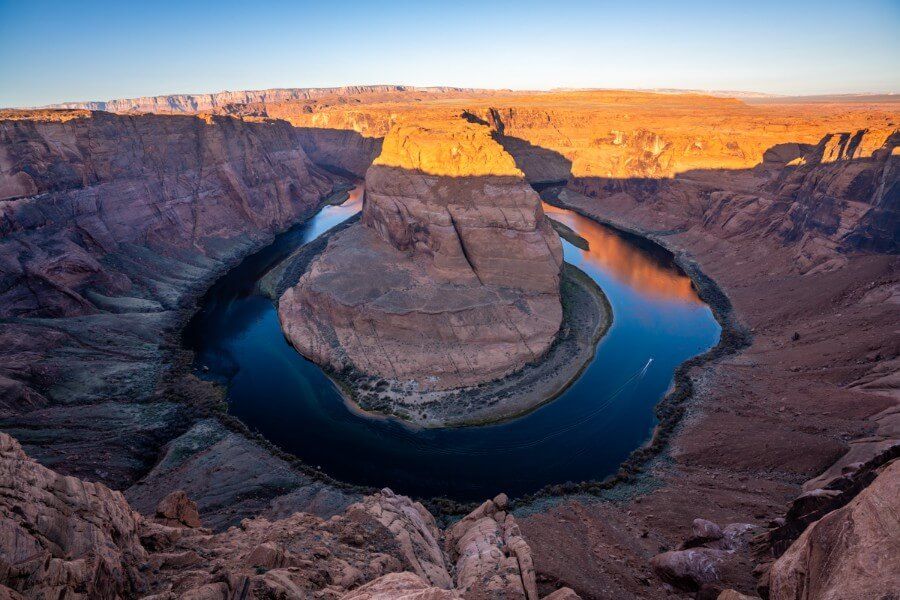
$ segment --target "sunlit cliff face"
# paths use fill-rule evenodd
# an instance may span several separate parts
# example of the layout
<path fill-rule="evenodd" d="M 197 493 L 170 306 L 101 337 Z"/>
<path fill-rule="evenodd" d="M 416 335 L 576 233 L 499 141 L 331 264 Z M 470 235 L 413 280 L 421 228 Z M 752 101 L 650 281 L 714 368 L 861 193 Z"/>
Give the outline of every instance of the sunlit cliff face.
<path fill-rule="evenodd" d="M 544 203 L 543 210 L 549 217 L 569 226 L 589 243 L 589 251 L 580 250 L 585 261 L 609 272 L 618 280 L 635 288 L 645 295 L 663 300 L 680 302 L 688 304 L 703 304 L 688 277 L 673 268 L 667 269 L 638 248 L 628 243 L 610 230 L 582 216 Z"/>
<path fill-rule="evenodd" d="M 393 134 L 385 137 L 380 155 L 373 161 L 374 166 L 394 167 L 412 170 L 430 175 L 455 177 L 504 176 L 520 179 L 525 177 L 516 165 L 515 160 L 491 137 L 489 128 L 458 119 L 452 119 L 429 124 L 399 126 Z"/>

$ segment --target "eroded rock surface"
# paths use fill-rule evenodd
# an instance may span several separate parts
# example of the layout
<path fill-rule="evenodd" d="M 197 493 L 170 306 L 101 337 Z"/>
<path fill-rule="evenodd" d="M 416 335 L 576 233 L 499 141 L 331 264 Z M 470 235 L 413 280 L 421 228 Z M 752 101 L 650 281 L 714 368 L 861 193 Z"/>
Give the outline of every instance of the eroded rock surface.
<path fill-rule="evenodd" d="M 199 295 L 225 267 L 313 211 L 334 186 L 336 177 L 313 165 L 301 148 L 295 129 L 284 122 L 250 122 L 228 117 L 140 115 L 125 116 L 85 111 L 3 111 L 0 115 L 0 319 L 0 424 L 41 460 L 63 471 L 125 487 L 150 466 L 162 444 L 185 428 L 191 404 L 217 396 L 189 378 L 174 382 L 170 352 L 178 343 L 174 337 Z M 169 388 L 163 398 L 156 394 L 160 387 Z"/>
<path fill-rule="evenodd" d="M 386 489 L 327 519 L 300 512 L 273 521 L 259 516 L 217 533 L 203 527 L 194 504 L 183 492 L 174 492 L 161 501 L 152 520 L 132 510 L 122 494 L 104 486 L 55 473 L 28 458 L 14 439 L 0 432 L 0 597 L 109 598 L 131 597 L 217 599 L 241 597 L 298 599 L 315 598 L 367 600 L 433 600 L 499 598 L 514 600 L 538 600 L 530 548 L 520 534 L 513 517 L 505 512 L 505 495 L 485 503 L 446 533 L 437 528 L 431 514 L 420 504 Z M 552 598 L 578 599 L 573 593 L 561 590 Z M 446 566 L 454 562 L 455 580 Z M 447 553 L 441 547 L 446 535 Z"/>
<path fill-rule="evenodd" d="M 411 503 L 407 497 L 395 495 L 391 490 L 386 488 L 377 494 L 364 498 L 362 502 L 349 506 L 348 512 L 356 510 L 365 512 L 371 515 L 394 535 L 404 555 L 415 570 L 416 574 L 432 585 L 445 589 L 452 587 L 452 579 L 448 571 L 439 541 L 441 534 L 435 523 L 433 516 L 419 502 Z"/>
<path fill-rule="evenodd" d="M 460 119 L 431 126 L 398 126 L 386 137 L 381 155 L 367 173 L 362 223 L 333 236 L 324 252 L 311 266 L 309 271 L 279 300 L 279 313 L 286 336 L 301 353 L 338 372 L 350 369 L 395 381 L 414 381 L 420 390 L 441 390 L 470 386 L 504 376 L 541 357 L 553 342 L 562 317 L 559 295 L 559 271 L 562 258 L 561 243 L 543 213 L 538 196 L 523 179 L 512 158 L 491 137 L 489 129 Z"/>
<path fill-rule="evenodd" d="M 831 512 L 809 526 L 772 566 L 765 584 L 770 600 L 805 600 L 815 598 L 825 600 L 851 600 L 869 598 L 890 598 L 900 590 L 900 572 L 897 568 L 897 558 L 900 554 L 900 514 L 898 508 L 900 493 L 900 463 L 896 459 L 883 467 L 877 478 L 847 505 Z"/>
<path fill-rule="evenodd" d="M 156 508 L 155 521 L 171 527 L 178 527 L 197 528 L 201 526 L 201 523 L 196 503 L 189 499 L 184 491 L 178 490 L 171 493 L 161 500 Z"/>
<path fill-rule="evenodd" d="M 732 523 L 724 527 L 706 519 L 698 518 L 692 522 L 690 534 L 681 545 L 679 549 L 660 553 L 651 559 L 650 564 L 655 574 L 667 583 L 682 590 L 698 592 L 704 597 L 716 597 L 722 589 L 720 583 L 730 571 L 745 571 L 748 560 L 747 552 L 750 539 L 758 530 L 755 525 L 743 523 Z"/>
<path fill-rule="evenodd" d="M 204 523 L 213 529 L 220 530 L 239 523 L 246 518 L 261 516 L 276 521 L 300 510 L 326 519 L 340 513 L 359 499 L 359 495 L 350 493 L 310 477 L 280 458 L 271 454 L 270 450 L 240 434 L 230 431 L 214 419 L 205 419 L 198 422 L 182 435 L 170 441 L 153 469 L 124 492 L 133 507 L 146 515 L 154 515 L 171 490 L 183 490 L 191 501 L 195 503 Z"/>
<path fill-rule="evenodd" d="M 447 590 L 431 586 L 419 576 L 408 572 L 387 574 L 343 596 L 340 600 L 457 600 L 462 597 L 454 590 Z"/>
<path fill-rule="evenodd" d="M 883 143 L 897 126 L 897 104 L 868 106 L 841 104 L 750 106 L 733 100 L 617 92 L 522 94 L 440 103 L 445 115 L 468 107 L 494 126 L 530 182 L 569 181 L 560 198 L 595 218 L 664 237 L 665 244 L 688 256 L 720 284 L 753 335 L 753 344 L 740 354 L 694 370 L 690 416 L 671 443 L 671 459 L 652 471 L 660 485 L 650 493 L 622 504 L 565 502 L 518 520 L 533 549 L 542 592 L 565 583 L 587 597 L 662 598 L 671 594 L 648 570 L 650 557 L 685 540 L 697 512 L 722 524 L 744 519 L 760 523 L 783 516 L 785 503 L 799 494 L 799 482 L 814 477 L 803 489 L 819 490 L 846 466 L 865 461 L 895 439 L 898 360 L 895 328 L 900 297 L 896 256 L 897 150 Z M 146 472 L 161 446 L 185 429 L 183 395 L 170 395 L 158 402 L 145 402 L 159 371 L 158 330 L 173 321 L 171 311 L 158 311 L 158 297 L 194 298 L 173 292 L 199 283 L 256 243 L 250 221 L 231 221 L 237 236 L 206 245 L 209 260 L 150 256 L 140 249 L 127 261 L 146 285 L 113 300 L 77 285 L 72 289 L 107 312 L 70 320 L 4 322 L 0 327 L 0 395 L 4 429 L 13 431 L 43 463 L 93 479 L 129 483 Z M 169 491 L 182 488 L 197 502 L 205 524 L 220 527 L 260 513 L 275 522 L 311 501 L 325 518 L 356 498 L 334 502 L 322 484 L 310 485 L 262 446 L 234 432 L 222 432 L 206 444 L 174 444 L 140 494 L 140 510 L 149 515 Z M 347 104 L 278 107 L 298 126 L 331 128 L 332 141 L 314 146 L 315 130 L 302 133 L 300 144 L 324 163 L 357 172 L 369 163 L 373 149 L 401 114 L 428 109 L 428 103 Z M 102 115 L 104 127 L 93 129 L 87 157 L 119 156 L 148 138 L 184 180 L 195 180 L 189 161 L 196 137 L 181 146 L 173 124 L 194 122 L 148 118 L 120 119 Z M 248 187 L 254 213 L 275 196 L 253 191 L 272 182 L 266 163 L 281 137 L 255 138 L 227 157 Z M 22 124 L 7 153 L 69 147 Z M 159 170 L 151 163 L 124 200 L 123 212 L 144 206 Z M 27 178 L 15 170 L 4 173 L 0 187 L 16 194 L 31 188 Z M 70 200 L 84 191 L 63 162 L 46 177 L 47 183 L 75 180 Z M 222 578 L 183 596 L 226 596 L 230 585 Z M 91 261 L 65 266 L 65 250 L 53 256 L 65 282 Z M 171 125 L 164 136 L 152 138 L 150 122 Z M 725 574 L 722 583 L 747 593 L 750 588 Z M 3 206 L 29 206 L 26 215 L 36 215 L 36 198 Z M 48 232 L 46 219 L 36 218 L 33 231 Z M 65 183 L 39 190 L 39 194 L 61 193 Z M 217 199 L 225 188 L 204 177 Z M 104 132 L 114 136 L 117 151 L 111 153 Z M 51 290 L 46 307 L 59 305 L 57 293 Z M 0 598 L 10 594 L 0 578 Z M 811 151 L 823 145 L 822 161 Z M 88 202 L 62 206 L 88 209 Z M 849 446 L 849 455 L 829 469 Z M 358 132 L 377 141 L 355 140 Z"/>
<path fill-rule="evenodd" d="M 0 433 L 0 584 L 33 596 L 68 597 L 65 592 L 79 590 L 82 597 L 124 597 L 132 595 L 144 587 L 144 577 L 139 568 L 147 559 L 147 553 L 139 540 L 143 518 L 130 508 L 123 495 L 104 486 L 61 475 L 36 463 L 25 455 L 17 441 L 5 433 Z"/>
<path fill-rule="evenodd" d="M 522 536 L 514 517 L 507 512 L 507 497 L 502 494 L 488 501 L 446 531 L 445 542 L 448 554 L 456 564 L 457 585 L 467 600 L 498 598 L 526 598 L 530 600 L 537 600 L 538 596 L 534 566 L 530 548 Z"/>

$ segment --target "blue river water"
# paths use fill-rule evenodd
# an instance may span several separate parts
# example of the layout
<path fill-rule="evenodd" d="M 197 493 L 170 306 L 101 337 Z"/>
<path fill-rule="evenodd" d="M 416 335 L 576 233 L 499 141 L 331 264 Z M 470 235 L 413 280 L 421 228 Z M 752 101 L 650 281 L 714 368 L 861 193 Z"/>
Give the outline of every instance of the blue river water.
<path fill-rule="evenodd" d="M 273 302 L 255 291 L 258 280 L 274 264 L 300 246 L 355 214 L 361 207 L 363 190 L 358 187 L 342 206 L 327 206 L 308 222 L 289 231 L 224 275 L 206 294 L 199 311 L 185 330 L 184 343 L 196 351 L 198 374 L 228 383 L 227 398 L 230 412 L 284 450 L 337 479 L 357 484 L 384 487 L 419 497 L 443 496 L 463 501 L 480 500 L 502 491 L 514 496 L 535 491 L 548 484 L 603 478 L 615 472 L 626 456 L 649 438 L 656 423 L 653 408 L 667 392 L 677 365 L 717 344 L 720 329 L 709 307 L 699 299 L 689 278 L 677 268 L 668 252 L 643 239 L 622 234 L 569 211 L 545 205 L 547 214 L 572 228 L 588 241 L 590 249 L 585 252 L 564 241 L 565 259 L 590 275 L 605 292 L 613 309 L 614 323 L 599 344 L 594 358 L 578 380 L 555 400 L 518 419 L 493 425 L 451 429 L 419 429 L 393 419 L 366 416 L 347 407 L 332 381 L 315 365 L 298 354 L 284 339 Z"/>

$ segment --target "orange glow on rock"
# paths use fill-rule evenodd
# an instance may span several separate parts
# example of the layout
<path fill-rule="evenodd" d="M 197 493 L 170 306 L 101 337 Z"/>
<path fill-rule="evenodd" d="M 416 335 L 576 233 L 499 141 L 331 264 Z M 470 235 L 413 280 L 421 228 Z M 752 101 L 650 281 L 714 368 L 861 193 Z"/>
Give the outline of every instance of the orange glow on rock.
<path fill-rule="evenodd" d="M 628 242 L 608 228 L 598 224 L 574 212 L 543 203 L 543 208 L 546 214 L 552 218 L 567 225 L 588 242 L 589 250 L 579 250 L 585 261 L 612 274 L 614 278 L 636 289 L 642 294 L 659 299 L 694 304 L 703 304 L 692 285 L 690 278 L 674 269 L 663 268 L 643 251 Z"/>

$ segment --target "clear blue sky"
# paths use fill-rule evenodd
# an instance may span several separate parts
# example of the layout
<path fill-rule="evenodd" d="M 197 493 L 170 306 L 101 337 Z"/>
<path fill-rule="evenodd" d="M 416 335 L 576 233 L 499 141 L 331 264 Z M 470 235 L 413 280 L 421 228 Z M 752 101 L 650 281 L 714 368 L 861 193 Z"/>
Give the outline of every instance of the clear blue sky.
<path fill-rule="evenodd" d="M 821 1 L 678 2 L 674 1 L 586 2 L 563 0 L 492 2 L 449 1 L 348 2 L 329 0 L 286 2 L 244 1 L 89 1 L 0 0 L 0 106 L 26 106 L 55 102 L 240 89 L 379 83 L 544 89 L 555 87 L 669 87 L 802 94 L 846 92 L 900 92 L 900 0 Z"/>

